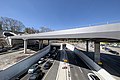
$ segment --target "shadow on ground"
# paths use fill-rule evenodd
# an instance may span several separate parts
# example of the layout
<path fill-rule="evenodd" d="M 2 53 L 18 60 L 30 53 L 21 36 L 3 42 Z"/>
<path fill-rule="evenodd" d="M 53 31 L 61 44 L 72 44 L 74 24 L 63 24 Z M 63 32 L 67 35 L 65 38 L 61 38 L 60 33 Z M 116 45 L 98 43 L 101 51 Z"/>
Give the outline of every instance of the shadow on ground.
<path fill-rule="evenodd" d="M 104 53 L 101 53 L 100 57 L 101 55 L 100 59 L 103 64 L 101 67 L 105 69 L 107 71 L 112 75 L 119 77 L 120 77 L 120 56 L 113 55 Z M 90 52 L 82 51 L 84 53 L 90 58 L 93 60 L 94 60 L 94 52 Z"/>

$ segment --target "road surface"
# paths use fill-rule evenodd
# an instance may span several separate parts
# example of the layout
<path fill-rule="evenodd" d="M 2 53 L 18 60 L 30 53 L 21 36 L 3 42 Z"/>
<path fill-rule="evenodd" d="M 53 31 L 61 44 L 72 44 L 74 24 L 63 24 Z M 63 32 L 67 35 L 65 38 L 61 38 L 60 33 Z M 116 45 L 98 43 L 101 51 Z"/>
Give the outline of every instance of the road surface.
<path fill-rule="evenodd" d="M 87 75 L 88 73 L 92 73 L 92 72 L 82 60 L 75 54 L 74 53 L 74 52 L 68 50 L 66 51 L 68 56 L 69 61 L 71 68 L 70 66 L 71 76 L 72 80 L 89 80 Z"/>

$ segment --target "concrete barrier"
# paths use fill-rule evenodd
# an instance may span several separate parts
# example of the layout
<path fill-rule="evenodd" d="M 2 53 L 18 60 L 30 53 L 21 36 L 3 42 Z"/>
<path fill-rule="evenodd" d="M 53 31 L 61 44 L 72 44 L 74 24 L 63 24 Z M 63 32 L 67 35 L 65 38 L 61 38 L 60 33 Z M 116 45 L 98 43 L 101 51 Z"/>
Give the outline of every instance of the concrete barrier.
<path fill-rule="evenodd" d="M 11 79 L 11 78 L 25 70 L 37 61 L 43 56 L 49 52 L 50 50 L 50 45 L 49 45 L 43 49 L 39 51 L 35 54 L 29 57 L 24 59 L 25 60 L 22 60 L 8 68 L 4 70 L 0 71 L 0 80 L 7 80 Z"/>
<path fill-rule="evenodd" d="M 93 60 L 88 57 L 74 46 L 70 44 L 68 44 L 67 42 L 66 47 L 72 51 L 74 51 L 76 55 L 77 54 L 88 66 L 88 67 L 92 68 L 92 70 L 98 71 L 102 68 L 100 66 L 96 64 Z"/>
<path fill-rule="evenodd" d="M 76 52 L 74 53 L 76 54 L 82 59 L 89 68 L 96 71 L 98 73 L 96 74 L 100 74 L 98 75 L 103 78 L 105 80 L 109 80 L 107 79 L 111 80 L 115 80 L 106 70 L 102 68 L 91 59 L 88 57 L 74 46 L 70 44 L 69 45 L 67 42 L 66 47 L 72 51 Z"/>
<path fill-rule="evenodd" d="M 76 50 L 75 49 L 75 47 L 73 45 L 66 43 L 66 47 L 72 51 Z"/>
<path fill-rule="evenodd" d="M 81 58 L 88 66 L 90 68 L 93 70 L 98 71 L 102 68 L 93 61 L 93 60 L 86 56 L 86 55 L 76 48 L 75 48 L 74 52 L 80 57 L 81 57 Z"/>

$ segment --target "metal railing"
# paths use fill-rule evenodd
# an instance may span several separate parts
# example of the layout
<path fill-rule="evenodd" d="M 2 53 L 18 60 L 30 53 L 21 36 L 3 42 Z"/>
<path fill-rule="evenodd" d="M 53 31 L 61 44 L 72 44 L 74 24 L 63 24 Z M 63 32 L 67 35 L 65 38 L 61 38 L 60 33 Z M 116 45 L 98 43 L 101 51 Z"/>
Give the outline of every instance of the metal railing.
<path fill-rule="evenodd" d="M 120 23 L 120 20 L 113 20 L 115 21 L 110 21 L 97 23 L 90 24 L 77 26 L 71 28 L 75 28 L 86 27 L 95 26 L 104 25 L 116 23 Z M 70 28 L 69 27 L 69 29 L 70 29 Z"/>

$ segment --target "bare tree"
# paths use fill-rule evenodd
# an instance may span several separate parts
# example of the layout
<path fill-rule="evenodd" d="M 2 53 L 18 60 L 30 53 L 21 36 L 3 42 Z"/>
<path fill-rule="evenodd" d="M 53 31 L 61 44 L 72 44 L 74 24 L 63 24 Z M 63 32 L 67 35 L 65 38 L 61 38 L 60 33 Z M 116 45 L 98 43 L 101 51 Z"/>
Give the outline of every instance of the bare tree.
<path fill-rule="evenodd" d="M 35 29 L 32 27 L 33 28 L 28 27 L 24 29 L 24 32 L 30 34 L 38 33 L 47 32 L 54 31 L 52 29 L 45 27 L 41 27 L 40 30 Z"/>
<path fill-rule="evenodd" d="M 3 30 L 9 30 L 13 32 L 19 32 L 25 27 L 22 22 L 21 22 L 17 20 L 15 20 L 11 18 L 4 17 L 0 17 L 0 21 L 2 22 L 2 26 Z"/>
<path fill-rule="evenodd" d="M 24 31 L 26 33 L 31 34 L 31 30 L 33 29 L 30 28 L 25 28 Z"/>
<path fill-rule="evenodd" d="M 45 27 L 40 27 L 40 33 L 44 32 L 48 32 L 53 31 L 52 29 Z"/>
<path fill-rule="evenodd" d="M 30 34 L 39 33 L 39 30 L 37 30 L 32 27 L 33 28 L 27 27 L 29 28 L 25 28 L 24 31 L 26 33 Z"/>

